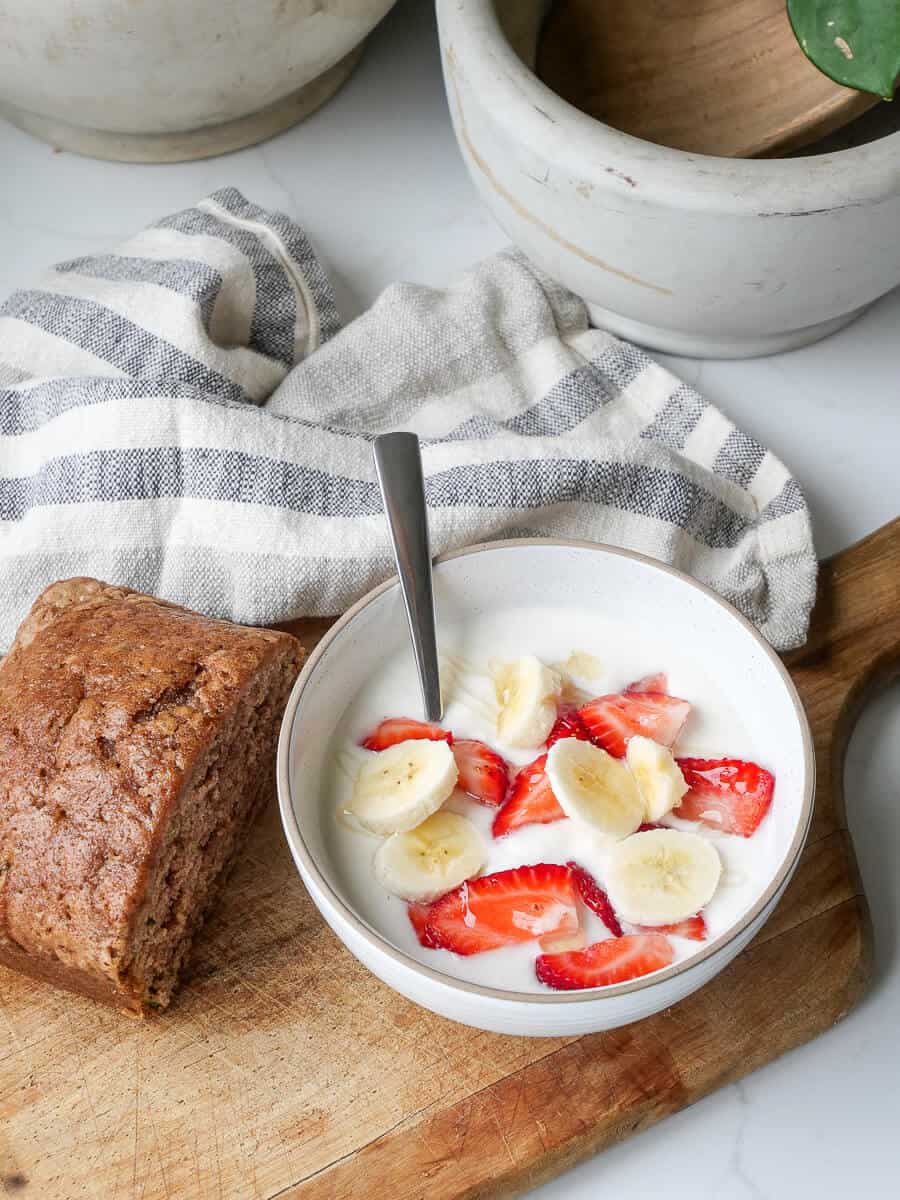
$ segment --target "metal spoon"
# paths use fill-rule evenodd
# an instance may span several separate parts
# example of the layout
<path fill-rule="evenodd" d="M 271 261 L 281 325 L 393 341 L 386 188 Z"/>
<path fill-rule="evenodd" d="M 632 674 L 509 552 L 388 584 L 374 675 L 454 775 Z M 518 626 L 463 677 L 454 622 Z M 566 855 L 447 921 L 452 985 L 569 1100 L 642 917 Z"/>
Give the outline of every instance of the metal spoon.
<path fill-rule="evenodd" d="M 411 433 L 398 432 L 379 436 L 374 441 L 375 466 L 388 521 L 396 564 L 407 615 L 414 654 L 427 721 L 440 721 L 442 714 L 436 639 L 431 560 L 420 448 L 417 436 Z"/>

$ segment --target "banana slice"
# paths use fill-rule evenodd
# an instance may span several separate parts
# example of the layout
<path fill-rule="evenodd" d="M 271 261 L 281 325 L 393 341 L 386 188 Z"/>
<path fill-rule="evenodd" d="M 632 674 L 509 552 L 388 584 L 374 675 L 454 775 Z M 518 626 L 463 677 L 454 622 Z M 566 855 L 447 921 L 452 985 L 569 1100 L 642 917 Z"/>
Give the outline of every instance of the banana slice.
<path fill-rule="evenodd" d="M 603 663 L 600 659 L 586 651 L 573 650 L 562 665 L 562 672 L 569 682 L 579 691 L 588 693 L 591 698 L 600 693 L 606 670 Z"/>
<path fill-rule="evenodd" d="M 674 924 L 694 915 L 707 904 L 715 892 L 721 873 L 721 861 L 717 852 L 708 840 L 694 834 L 667 829 L 640 832 L 618 843 L 611 853 L 605 881 L 609 897 L 618 915 L 623 919 L 637 925 L 657 925 Z"/>
<path fill-rule="evenodd" d="M 676 807 L 688 789 L 680 769 L 669 749 L 646 737 L 637 734 L 628 741 L 626 752 L 626 762 L 634 777 L 645 805 L 645 819 L 652 822 L 656 821 Z"/>
<path fill-rule="evenodd" d="M 349 808 L 353 816 L 367 829 L 381 835 L 401 833 L 414 828 L 438 810 L 452 792 L 457 782 L 458 771 L 451 748 L 446 741 L 422 740 L 406 740 L 371 755 L 362 766 L 357 776 Z"/>
<path fill-rule="evenodd" d="M 374 870 L 377 879 L 386 890 L 408 901 L 430 902 L 477 874 L 485 864 L 487 853 L 485 843 L 475 826 L 465 818 L 453 812 L 441 811 L 433 814 L 411 831 L 391 835 L 377 850 L 374 859 Z"/>
<path fill-rule="evenodd" d="M 538 939 L 542 953 L 548 954 L 553 953 L 567 953 L 584 949 L 588 943 L 587 933 L 580 928 L 573 933 L 558 933 L 546 935 Z"/>
<path fill-rule="evenodd" d="M 525 656 L 514 661 L 494 664 L 492 674 L 498 707 L 497 724 L 497 736 L 510 747 L 536 747 L 545 741 L 556 719 L 558 699 L 562 684 L 560 676 L 533 656 Z"/>
<path fill-rule="evenodd" d="M 566 815 L 604 833 L 621 838 L 633 833 L 644 820 L 644 803 L 633 776 L 624 763 L 591 743 L 574 738 L 565 738 L 556 742 L 548 752 L 546 770 L 553 793 Z"/>

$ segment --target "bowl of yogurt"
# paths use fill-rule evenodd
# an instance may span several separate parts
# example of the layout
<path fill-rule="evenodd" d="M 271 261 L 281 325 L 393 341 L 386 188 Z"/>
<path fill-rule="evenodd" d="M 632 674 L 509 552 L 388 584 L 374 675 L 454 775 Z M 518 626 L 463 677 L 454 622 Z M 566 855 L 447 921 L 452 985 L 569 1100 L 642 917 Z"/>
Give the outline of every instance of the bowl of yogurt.
<path fill-rule="evenodd" d="M 283 827 L 298 870 L 323 917 L 353 954 L 389 986 L 436 1013 L 486 1030 L 532 1036 L 565 1036 L 612 1028 L 658 1012 L 707 983 L 749 943 L 776 906 L 799 860 L 813 811 L 814 763 L 808 725 L 795 689 L 779 658 L 750 623 L 712 591 L 681 573 L 635 553 L 589 543 L 524 539 L 474 546 L 436 560 L 434 582 L 444 711 L 440 723 L 425 723 L 398 582 L 392 579 L 366 595 L 329 630 L 304 667 L 287 706 L 278 751 L 278 793 Z"/>

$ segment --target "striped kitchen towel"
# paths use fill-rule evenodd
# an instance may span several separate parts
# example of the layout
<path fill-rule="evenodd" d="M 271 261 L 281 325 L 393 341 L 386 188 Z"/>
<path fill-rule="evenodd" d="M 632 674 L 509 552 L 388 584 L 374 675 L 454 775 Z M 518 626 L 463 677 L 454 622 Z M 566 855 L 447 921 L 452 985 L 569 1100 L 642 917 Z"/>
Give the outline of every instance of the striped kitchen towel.
<path fill-rule="evenodd" d="M 434 550 L 497 538 L 535 534 L 589 539 L 634 548 L 692 573 L 733 602 L 780 649 L 803 642 L 814 595 L 816 566 L 807 507 L 797 483 L 776 458 L 641 351 L 589 326 L 584 305 L 511 251 L 489 257 L 444 291 L 402 283 L 389 287 L 371 309 L 341 330 L 329 282 L 301 229 L 283 215 L 264 212 L 228 188 L 144 231 L 117 251 L 61 263 L 33 288 L 16 292 L 0 311 L 0 641 L 4 646 L 38 591 L 56 578 L 84 573 L 161 596 L 207 613 L 253 624 L 337 613 L 394 570 L 369 445 L 377 432 L 412 429 L 422 440 Z"/>

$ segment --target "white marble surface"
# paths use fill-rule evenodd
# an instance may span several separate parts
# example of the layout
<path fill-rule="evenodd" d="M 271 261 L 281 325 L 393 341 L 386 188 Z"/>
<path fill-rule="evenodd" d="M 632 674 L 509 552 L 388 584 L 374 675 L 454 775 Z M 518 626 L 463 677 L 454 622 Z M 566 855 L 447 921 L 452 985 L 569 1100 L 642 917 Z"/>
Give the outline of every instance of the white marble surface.
<path fill-rule="evenodd" d="M 52 261 L 108 247 L 147 223 L 225 184 L 237 185 L 254 202 L 283 209 L 303 223 L 335 276 L 344 316 L 354 316 L 389 282 L 403 277 L 440 286 L 458 269 L 503 244 L 502 234 L 480 207 L 456 150 L 444 101 L 430 5 L 403 0 L 373 39 L 361 69 L 337 99 L 308 122 L 263 146 L 216 160 L 160 168 L 109 164 L 58 154 L 0 121 L 0 295 L 27 281 Z M 600 1194 L 637 1200 L 666 1195 L 668 1200 L 818 1197 L 822 1200 L 853 1194 L 877 1200 L 896 1193 L 900 1063 L 900 962 L 897 954 L 900 902 L 900 687 L 873 702 L 857 729 L 848 763 L 849 812 L 876 929 L 876 982 L 863 1004 L 830 1034 L 534 1192 L 542 1200 L 587 1200 Z M 814 511 L 818 548 L 823 555 L 839 550 L 893 517 L 900 509 L 899 293 L 892 294 L 830 341 L 790 354 L 748 362 L 666 361 L 679 375 L 697 386 L 744 428 L 776 450 L 802 480 Z"/>

